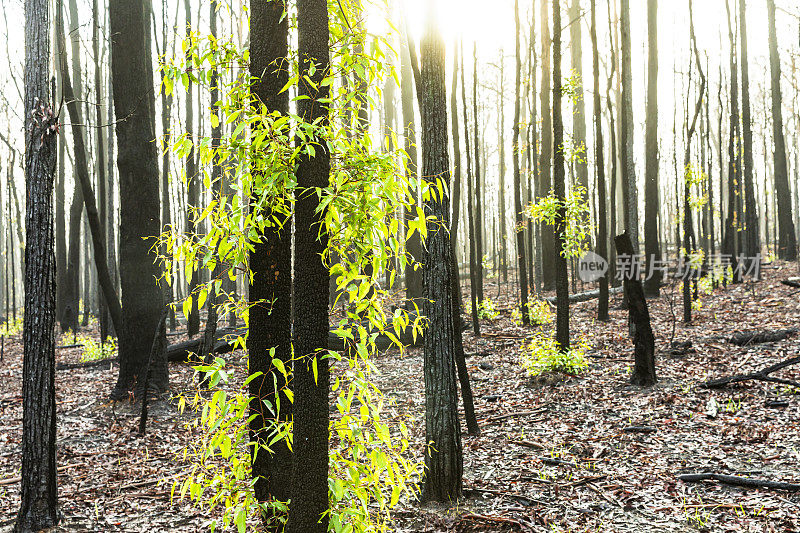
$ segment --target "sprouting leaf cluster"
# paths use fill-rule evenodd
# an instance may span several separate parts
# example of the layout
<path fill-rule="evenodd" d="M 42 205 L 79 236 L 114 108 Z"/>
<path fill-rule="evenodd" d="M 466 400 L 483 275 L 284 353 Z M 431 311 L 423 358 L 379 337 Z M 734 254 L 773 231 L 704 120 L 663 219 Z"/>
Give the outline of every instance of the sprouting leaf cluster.
<path fill-rule="evenodd" d="M 447 182 L 425 183 L 407 173 L 407 157 L 393 131 L 377 147 L 357 114 L 361 106 L 375 107 L 384 79 L 397 79 L 392 63 L 391 35 L 367 39 L 364 32 L 350 23 L 358 19 L 349 3 L 330 2 L 331 66 L 321 83 L 329 88 L 329 120 L 310 123 L 297 114 L 268 109 L 250 89 L 257 80 L 248 75 L 249 53 L 233 43 L 193 34 L 183 45 L 183 56 L 162 65 L 162 89 L 169 92 L 194 83 L 207 90 L 215 82 L 221 95 L 211 122 L 223 130 L 220 138 L 174 135 L 168 148 L 179 159 L 197 155 L 201 165 L 200 176 L 180 176 L 184 184 L 198 178 L 205 188 L 220 192 L 190 214 L 203 233 L 181 233 L 172 227 L 161 236 L 166 283 L 173 283 L 174 268 L 183 268 L 187 279 L 197 270 L 208 270 L 211 279 L 180 303 L 186 315 L 194 306 L 217 305 L 223 313 L 233 313 L 248 324 L 250 303 L 244 296 L 225 290 L 224 278 L 252 281 L 248 256 L 267 228 L 289 238 L 295 202 L 304 195 L 316 195 L 324 222 L 318 230 L 327 235 L 327 247 L 320 260 L 329 268 L 335 283 L 335 306 L 343 309 L 336 333 L 348 348 L 342 353 L 323 351 L 309 361 L 315 370 L 322 358 L 338 362 L 334 388 L 337 411 L 330 424 L 330 531 L 386 531 L 389 509 L 415 492 L 420 466 L 412 458 L 405 424 L 385 421 L 388 402 L 373 383 L 375 338 L 383 333 L 403 349 L 399 335 L 410 327 L 413 337 L 421 333 L 426 320 L 400 309 L 388 314 L 385 303 L 397 290 L 394 270 L 388 271 L 388 284 L 383 284 L 384 265 L 415 266 L 405 247 L 406 240 L 417 231 L 423 239 L 439 221 L 423 212 L 413 198 L 436 199 L 447 193 Z M 193 423 L 202 436 L 183 452 L 193 465 L 185 478 L 175 483 L 175 492 L 216 513 L 211 530 L 235 527 L 241 532 L 265 514 L 282 519 L 290 502 L 258 503 L 253 495 L 250 470 L 248 394 L 246 384 L 236 384 L 222 359 L 195 368 L 207 374 L 214 392 L 210 399 L 201 394 L 180 403 L 200 413 Z M 330 154 L 330 177 L 327 186 L 310 189 L 299 187 L 296 177 L 298 162 L 323 150 Z M 277 422 L 282 403 L 294 401 L 293 390 L 286 388 L 268 408 L 275 414 L 269 430 L 270 447 L 281 440 L 292 446 L 292 424 Z M 298 85 L 312 83 L 308 76 L 301 76 L 296 58 L 291 56 L 279 66 L 287 70 L 289 82 L 282 88 L 294 103 L 300 99 Z M 292 365 L 273 358 L 273 370 L 291 383 Z M 212 165 L 222 170 L 215 182 Z M 341 83 L 343 73 L 355 82 Z M 289 16 L 290 32 L 297 22 Z"/>
<path fill-rule="evenodd" d="M 551 335 L 539 332 L 535 334 L 531 340 L 523 344 L 520 351 L 520 364 L 527 372 L 529 376 L 536 376 L 546 372 L 557 372 L 574 375 L 582 373 L 588 368 L 586 353 L 590 348 L 589 342 L 584 338 L 572 343 L 570 349 L 564 351 Z"/>
<path fill-rule="evenodd" d="M 493 300 L 489 298 L 484 298 L 478 305 L 478 318 L 480 319 L 493 320 L 499 316 L 500 314 L 496 307 L 496 305 Z"/>
<path fill-rule="evenodd" d="M 577 258 L 583 255 L 587 248 L 587 244 L 592 231 L 589 214 L 589 205 L 586 200 L 588 196 L 585 188 L 580 186 L 573 186 L 565 199 L 558 199 L 552 189 L 549 194 L 533 202 L 526 207 L 525 212 L 528 217 L 538 222 L 551 226 L 555 226 L 559 208 L 563 206 L 565 215 L 565 230 L 563 238 L 563 248 L 562 255 L 567 258 Z"/>
<path fill-rule="evenodd" d="M 542 325 L 552 322 L 553 314 L 548 303 L 546 301 L 537 299 L 528 302 L 527 305 L 528 316 L 530 325 Z M 512 320 L 520 326 L 522 323 L 522 316 L 518 308 L 515 307 L 511 313 Z"/>

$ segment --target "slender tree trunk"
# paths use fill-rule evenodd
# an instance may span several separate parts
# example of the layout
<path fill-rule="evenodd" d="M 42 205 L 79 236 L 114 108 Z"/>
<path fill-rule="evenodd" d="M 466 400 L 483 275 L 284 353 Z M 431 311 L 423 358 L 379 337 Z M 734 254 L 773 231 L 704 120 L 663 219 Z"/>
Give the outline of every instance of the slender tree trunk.
<path fill-rule="evenodd" d="M 466 92 L 465 72 L 463 60 L 463 45 L 460 60 L 461 82 L 461 88 L 466 157 L 467 161 L 467 201 L 466 208 L 468 219 L 468 242 L 469 264 L 471 309 L 471 318 L 473 333 L 476 337 L 480 337 L 480 325 L 478 316 L 477 267 L 477 252 L 475 244 L 475 228 L 474 205 L 474 177 L 471 158 L 468 114 Z"/>
<path fill-rule="evenodd" d="M 296 172 L 299 191 L 295 204 L 295 229 L 294 298 L 304 304 L 295 308 L 294 335 L 294 443 L 295 459 L 292 476 L 292 499 L 287 526 L 287 533 L 326 533 L 328 526 L 328 480 L 329 366 L 325 352 L 328 346 L 329 314 L 329 272 L 321 258 L 327 247 L 328 235 L 324 228 L 325 210 L 318 211 L 320 199 L 314 188 L 323 188 L 329 185 L 330 153 L 318 147 L 314 156 L 302 155 Z M 325 127 L 328 123 L 328 106 L 324 101 L 329 96 L 329 87 L 320 83 L 329 73 L 330 66 L 328 42 L 328 9 L 326 0 L 297 0 L 299 75 L 308 77 L 315 85 L 301 83 L 299 93 L 309 98 L 298 101 L 298 114 L 304 121 Z M 311 72 L 312 61 L 316 68 Z"/>
<path fill-rule="evenodd" d="M 726 7 L 728 22 L 728 29 L 731 52 L 730 59 L 730 71 L 731 75 L 730 86 L 730 121 L 728 151 L 728 210 L 723 233 L 724 234 L 722 252 L 733 257 L 735 274 L 732 281 L 736 283 L 740 281 L 739 270 L 735 268 L 738 254 L 742 251 L 742 233 L 738 230 L 742 223 L 741 196 L 741 149 L 739 133 L 738 71 L 736 61 L 736 46 L 734 26 L 731 20 L 729 1 L 726 0 Z"/>
<path fill-rule="evenodd" d="M 516 56 L 515 79 L 515 96 L 512 151 L 514 178 L 513 176 L 515 218 L 516 224 L 515 228 L 518 276 L 520 288 L 520 309 L 523 325 L 529 325 L 530 321 L 528 310 L 528 291 L 527 264 L 525 252 L 525 235 L 522 230 L 523 220 L 523 210 L 521 197 L 520 150 L 520 104 L 521 94 L 520 90 L 522 66 L 521 51 L 520 47 L 521 29 L 518 0 L 515 0 L 515 42 Z M 505 210 L 501 208 L 500 216 L 505 217 Z"/>
<path fill-rule="evenodd" d="M 658 296 L 662 279 L 661 270 L 652 266 L 658 266 L 661 261 L 661 252 L 659 242 L 659 219 L 660 207 L 658 174 L 659 168 L 658 137 L 658 39 L 657 0 L 647 0 L 648 53 L 647 96 L 645 150 L 646 167 L 645 172 L 645 211 L 649 215 L 644 217 L 644 226 L 645 254 L 648 267 L 648 276 L 644 282 L 644 291 L 647 296 Z"/>
<path fill-rule="evenodd" d="M 454 46 L 452 78 L 450 100 L 451 126 L 453 138 L 454 170 L 452 192 L 453 190 L 453 214 L 450 235 L 451 241 L 450 245 L 453 274 L 451 282 L 452 289 L 454 346 L 455 358 L 468 432 L 472 435 L 479 435 L 480 431 L 475 413 L 473 395 L 464 351 L 462 333 L 463 329 L 462 324 L 461 291 L 460 280 L 456 251 L 459 207 L 461 190 L 461 158 L 458 125 L 457 98 L 457 87 L 459 56 L 458 47 Z"/>
<path fill-rule="evenodd" d="M 773 132 L 775 148 L 773 155 L 774 169 L 775 194 L 777 198 L 777 218 L 779 226 L 778 254 L 782 259 L 792 261 L 797 258 L 797 245 L 794 224 L 792 218 L 791 190 L 789 186 L 788 173 L 782 111 L 781 72 L 775 25 L 775 0 L 767 0 L 771 81 Z"/>
<path fill-rule="evenodd" d="M 536 101 L 537 97 L 536 84 L 538 63 L 535 48 L 535 2 L 531 7 L 531 12 L 529 46 L 529 82 L 528 86 L 530 93 L 530 118 L 528 126 L 529 150 L 529 166 L 527 204 L 531 203 L 535 196 L 536 185 L 539 180 L 539 152 L 537 130 L 537 108 Z M 529 277 L 531 281 L 532 290 L 538 295 L 541 287 L 541 251 L 536 249 L 541 242 L 540 225 L 528 220 L 527 226 L 529 230 L 528 237 L 530 253 L 529 259 Z"/>
<path fill-rule="evenodd" d="M 197 234 L 199 229 L 196 223 L 196 215 L 195 210 L 200 206 L 200 186 L 197 161 L 197 150 L 191 149 L 186 158 L 185 163 L 187 189 L 186 230 L 193 242 L 197 242 Z M 198 298 L 195 292 L 200 282 L 200 273 L 197 269 L 193 269 L 189 283 L 189 294 L 193 296 L 189 314 L 187 318 L 187 332 L 190 337 L 199 334 L 200 318 L 198 306 Z M 194 135 L 194 85 L 190 79 L 187 84 L 185 106 L 185 125 L 187 138 L 195 144 L 200 139 Z M 185 23 L 186 39 L 191 38 L 192 24 L 191 0 L 184 0 Z M 190 58 L 190 52 L 187 51 L 187 62 Z"/>
<path fill-rule="evenodd" d="M 97 0 L 92 0 L 93 23 L 92 34 L 92 47 L 95 60 L 94 78 L 95 92 L 95 117 L 96 123 L 95 134 L 96 156 L 94 165 L 97 172 L 99 208 L 99 220 L 102 239 L 105 240 L 106 231 L 105 226 L 107 215 L 107 196 L 106 157 L 103 130 L 105 119 L 102 102 L 103 90 L 99 35 L 101 24 Z M 109 323 L 108 306 L 102 293 L 101 286 L 101 297 L 99 301 L 99 316 L 101 339 L 105 338 L 109 332 Z M 106 263 L 106 256 L 101 260 Z"/>
<path fill-rule="evenodd" d="M 579 94 L 573 101 L 573 130 L 572 134 L 575 147 L 586 146 L 586 126 L 583 76 L 582 71 L 582 33 L 581 29 L 582 23 L 580 0 L 573 0 L 568 11 L 570 34 L 571 67 L 580 81 Z M 578 185 L 584 188 L 585 194 L 589 195 L 588 159 L 584 153 L 584 157 L 577 158 L 574 162 Z M 584 199 L 589 202 L 588 196 Z"/>
<path fill-rule="evenodd" d="M 598 232 L 597 243 L 597 253 L 604 259 L 608 260 L 608 254 L 607 245 L 608 241 L 606 201 L 605 169 L 602 124 L 602 113 L 600 93 L 599 68 L 599 54 L 597 42 L 596 19 L 596 9 L 595 0 L 591 0 L 591 24 L 590 29 L 592 45 L 593 69 L 593 102 L 595 139 L 595 168 L 597 180 Z M 609 321 L 608 304 L 608 270 L 599 280 L 598 320 Z"/>
<path fill-rule="evenodd" d="M 170 158 L 171 152 L 170 145 L 172 140 L 171 135 L 171 116 L 173 101 L 173 94 L 166 95 L 166 91 L 161 91 L 161 118 L 164 149 L 162 155 L 161 190 L 161 210 L 162 224 L 165 229 L 171 228 L 172 220 L 170 204 Z M 163 52 L 166 57 L 167 51 L 167 0 L 162 0 L 162 40 Z M 163 283 L 163 289 L 165 302 L 170 304 L 173 300 L 173 283 Z M 176 312 L 171 306 L 168 312 L 169 318 L 170 330 L 174 331 L 177 325 Z M 162 253 L 166 254 L 167 250 L 163 249 Z"/>
<path fill-rule="evenodd" d="M 755 198 L 753 161 L 750 98 L 749 92 L 750 88 L 749 76 L 746 15 L 745 0 L 739 0 L 739 13 L 741 48 L 741 85 L 742 100 L 741 105 L 742 113 L 743 169 L 744 203 L 744 219 L 745 225 L 743 235 L 744 242 L 742 252 L 748 257 L 754 257 L 761 250 L 760 241 L 758 211 Z"/>
<path fill-rule="evenodd" d="M 23 408 L 21 500 L 14 532 L 27 533 L 56 526 L 59 521 L 57 494 L 55 373 L 55 269 L 53 215 L 53 196 L 58 118 L 51 102 L 54 95 L 48 86 L 51 55 L 49 3 L 45 0 L 25 0 L 25 53 L 24 86 L 26 210 L 25 285 L 25 318 L 23 328 L 23 367 L 22 386 Z"/>
<path fill-rule="evenodd" d="M 684 183 L 684 246 L 683 255 L 685 267 L 689 270 L 689 261 L 692 250 L 689 243 L 695 239 L 692 224 L 692 212 L 690 204 L 690 184 L 689 174 L 691 171 L 691 143 L 702 108 L 706 85 L 706 79 L 702 69 L 694 31 L 693 18 L 692 0 L 689 0 L 690 40 L 694 50 L 695 62 L 701 81 L 698 91 L 698 97 L 691 124 L 687 124 L 685 132 L 685 148 L 683 165 L 684 171 L 683 177 Z M 684 323 L 689 324 L 692 319 L 692 313 L 690 293 L 690 286 L 691 276 L 687 275 L 683 281 L 683 299 Z"/>
<path fill-rule="evenodd" d="M 422 500 L 446 502 L 461 499 L 463 463 L 457 403 L 456 376 L 454 365 L 452 282 L 453 271 L 451 259 L 449 201 L 449 195 L 445 186 L 444 194 L 424 202 L 425 215 L 435 220 L 428 219 L 423 276 L 424 296 L 424 313 L 430 322 L 424 338 L 424 371 L 426 410 L 426 443 L 431 443 L 426 449 Z M 415 76 L 422 128 L 422 175 L 433 187 L 440 179 L 446 184 L 449 180 L 449 174 L 445 66 L 445 48 L 435 21 L 434 8 L 429 4 L 427 8 L 427 20 L 421 44 L 421 71 L 415 68 Z M 415 54 L 412 47 L 412 66 L 416 65 Z"/>
<path fill-rule="evenodd" d="M 539 179 L 537 183 L 537 200 L 549 195 L 552 187 L 551 168 L 553 156 L 553 132 L 551 108 L 551 42 L 549 25 L 548 0 L 541 0 L 541 4 L 542 62 L 542 83 L 540 92 L 542 119 L 541 132 L 541 142 L 539 164 Z M 555 286 L 555 250 L 556 246 L 551 228 L 545 227 L 540 223 L 539 228 L 541 251 L 541 267 L 542 273 L 541 280 L 544 290 L 552 290 Z"/>
<path fill-rule="evenodd" d="M 56 317 L 59 322 L 64 315 L 64 307 L 66 303 L 66 291 L 68 282 L 67 273 L 67 249 L 65 215 L 65 165 L 66 161 L 65 152 L 65 135 L 58 135 L 58 149 L 57 164 L 58 172 L 55 187 L 54 203 L 55 217 L 56 277 Z M 63 99 L 63 91 L 61 87 L 60 71 L 56 67 L 55 71 L 57 82 L 59 100 Z M 4 211 L 0 208 L 0 219 Z M 6 199 L 10 208 L 10 199 Z M 11 235 L 9 226 L 9 241 Z"/>
<path fill-rule="evenodd" d="M 473 118 L 475 173 L 476 182 L 475 193 L 475 200 L 476 204 L 475 217 L 476 275 L 477 298 L 480 303 L 484 298 L 483 281 L 484 283 L 483 262 L 484 249 L 483 242 L 484 223 L 483 214 L 483 198 L 481 182 L 481 158 L 479 146 L 479 124 L 478 101 L 478 74 L 477 43 L 473 43 Z"/>
<path fill-rule="evenodd" d="M 634 132 L 632 86 L 632 60 L 629 0 L 620 0 L 621 51 L 622 109 L 620 114 L 621 126 L 620 151 L 621 155 L 625 225 L 630 235 L 634 250 L 638 254 L 639 246 L 638 217 L 638 193 L 634 160 L 633 142 Z"/>
<path fill-rule="evenodd" d="M 562 93 L 561 66 L 561 17 L 559 0 L 553 0 L 553 49 L 552 53 L 553 71 L 553 127 L 554 169 L 553 177 L 554 185 L 554 194 L 558 204 L 553 231 L 555 246 L 556 291 L 557 306 L 556 327 L 556 339 L 560 350 L 567 352 L 570 347 L 569 318 L 569 292 L 567 266 L 567 259 L 565 255 L 566 243 L 566 209 L 565 156 L 563 148 L 563 127 L 561 107 Z"/>
<path fill-rule="evenodd" d="M 251 399 L 250 411 L 255 417 L 250 423 L 251 441 L 258 445 L 251 448 L 256 497 L 263 503 L 272 498 L 284 502 L 291 498 L 292 451 L 284 440 L 268 445 L 275 423 L 287 423 L 291 418 L 292 403 L 282 391 L 289 387 L 286 377 L 271 363 L 273 358 L 282 361 L 287 369 L 291 368 L 291 218 L 276 212 L 271 215 L 281 217 L 280 223 L 265 228 L 250 255 L 250 268 L 253 274 L 249 287 L 249 296 L 252 306 L 249 313 L 249 332 L 247 340 L 250 374 L 263 373 L 248 384 Z M 268 112 L 278 111 L 283 114 L 289 113 L 289 91 L 280 92 L 288 80 L 288 71 L 285 66 L 288 50 L 288 20 L 284 15 L 286 5 L 282 2 L 267 2 L 252 0 L 250 14 L 250 73 L 257 81 L 251 89 Z M 251 213 L 258 208 L 260 194 L 254 194 L 251 200 Z M 267 526 L 273 531 L 281 530 L 276 522 Z M 272 405 L 275 412 L 266 412 L 266 405 Z M 270 217 L 271 213 L 264 213 L 263 217 Z"/>
<path fill-rule="evenodd" d="M 149 1 L 139 4 L 121 0 L 109 0 L 113 88 L 115 116 L 127 118 L 117 124 L 120 213 L 120 269 L 123 329 L 117 330 L 120 340 L 120 369 L 113 397 L 124 397 L 134 384 L 143 380 L 153 339 L 156 333 L 164 305 L 163 294 L 157 284 L 161 274 L 154 249 L 155 238 L 161 231 L 160 219 L 158 158 L 155 137 L 155 120 L 152 59 L 150 43 Z M 167 390 L 169 381 L 166 360 L 159 355 L 150 369 L 150 387 L 160 391 Z"/>
<path fill-rule="evenodd" d="M 610 70 L 607 82 L 606 95 L 609 120 L 610 148 L 610 160 L 611 166 L 610 170 L 609 199 L 609 222 L 611 234 L 616 236 L 617 226 L 617 196 L 618 160 L 617 139 L 616 135 L 617 129 L 614 116 L 612 93 L 612 88 L 617 65 L 617 58 L 615 42 L 616 33 L 616 25 L 612 23 L 611 2 L 607 2 L 609 34 L 610 64 Z M 616 258 L 616 248 L 612 245 L 609 250 L 608 258 L 609 268 L 609 276 L 613 285 L 616 280 L 615 270 Z"/>
<path fill-rule="evenodd" d="M 505 183 L 506 164 L 505 145 L 505 138 L 504 131 L 505 127 L 504 104 L 505 91 L 504 82 L 504 55 L 501 48 L 499 60 L 500 64 L 500 90 L 498 94 L 498 119 L 499 173 L 498 202 L 499 236 L 499 264 L 503 279 L 503 283 L 508 283 L 507 246 Z M 498 295 L 500 284 L 498 275 Z M 515 94 L 518 96 L 518 90 Z"/>

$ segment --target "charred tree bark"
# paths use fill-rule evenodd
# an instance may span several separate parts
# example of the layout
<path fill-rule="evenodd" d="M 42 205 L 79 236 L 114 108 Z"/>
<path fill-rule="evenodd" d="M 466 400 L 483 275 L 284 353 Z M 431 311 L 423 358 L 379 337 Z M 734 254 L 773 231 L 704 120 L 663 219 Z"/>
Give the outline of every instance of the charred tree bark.
<path fill-rule="evenodd" d="M 551 41 L 549 25 L 549 12 L 547 0 L 541 0 L 541 22 L 542 44 L 541 54 L 542 58 L 542 81 L 540 93 L 540 100 L 542 116 L 540 157 L 539 158 L 539 177 L 536 188 L 536 198 L 540 199 L 549 195 L 552 185 L 551 167 L 553 163 L 553 130 L 551 108 Z M 541 237 L 541 266 L 542 274 L 541 279 L 543 291 L 552 290 L 555 286 L 555 251 L 556 247 L 552 230 L 539 222 L 539 233 Z"/>
<path fill-rule="evenodd" d="M 515 0 L 515 47 L 516 51 L 515 80 L 515 96 L 512 151 L 513 167 L 514 206 L 516 226 L 514 230 L 516 240 L 517 264 L 520 294 L 520 309 L 523 325 L 529 325 L 530 320 L 528 310 L 528 275 L 525 245 L 525 235 L 523 231 L 523 210 L 521 196 L 520 146 L 520 104 L 521 94 L 520 90 L 522 66 L 521 51 L 520 47 L 521 29 L 518 0 Z M 501 209 L 500 217 L 505 217 L 505 210 Z"/>
<path fill-rule="evenodd" d="M 45 0 L 25 0 L 25 21 L 24 114 L 25 120 L 26 244 L 25 251 L 25 317 L 23 329 L 23 410 L 21 500 L 14 532 L 26 533 L 56 526 L 59 521 L 57 494 L 55 374 L 55 267 L 52 194 L 54 186 L 57 122 L 48 86 L 51 54 L 49 3 Z"/>
<path fill-rule="evenodd" d="M 645 171 L 645 211 L 650 216 L 645 216 L 644 225 L 645 254 L 648 267 L 653 262 L 657 264 L 661 262 L 661 252 L 659 244 L 659 221 L 660 207 L 658 174 L 659 166 L 658 139 L 658 43 L 657 0 L 647 0 L 648 56 L 647 95 L 645 149 L 646 166 Z M 659 296 L 661 280 L 661 270 L 649 268 L 652 273 L 644 282 L 645 294 L 649 296 Z"/>
<path fill-rule="evenodd" d="M 622 108 L 620 114 L 621 125 L 620 148 L 621 161 L 625 228 L 629 231 L 634 249 L 638 254 L 639 244 L 638 219 L 638 193 L 633 151 L 634 125 L 633 121 L 632 70 L 631 64 L 632 60 L 631 44 L 629 0 L 620 0 L 620 23 L 621 45 L 620 56 L 621 62 Z"/>
<path fill-rule="evenodd" d="M 317 211 L 320 200 L 315 188 L 328 187 L 331 157 L 321 139 L 315 139 L 315 156 L 301 155 L 296 173 L 299 190 L 295 205 L 295 227 L 294 298 L 304 305 L 295 307 L 294 423 L 295 460 L 292 475 L 292 498 L 287 525 L 287 533 L 326 533 L 328 526 L 328 438 L 329 410 L 328 406 L 329 368 L 326 351 L 328 347 L 329 299 L 329 271 L 321 259 L 327 247 L 328 236 L 324 224 L 325 210 Z M 324 128 L 328 123 L 328 106 L 324 101 L 329 97 L 329 86 L 320 84 L 329 73 L 330 66 L 328 42 L 328 9 L 326 0 L 297 0 L 299 72 L 301 77 L 307 76 L 315 85 L 301 83 L 299 93 L 307 98 L 298 102 L 298 115 L 308 123 L 317 123 Z M 314 63 L 315 71 L 309 70 Z"/>
<path fill-rule="evenodd" d="M 281 440 L 269 446 L 270 436 L 276 425 L 290 421 L 292 403 L 286 395 L 281 393 L 289 388 L 286 377 L 272 364 L 273 357 L 283 362 L 286 369 L 291 369 L 291 218 L 276 211 L 263 213 L 264 219 L 278 217 L 261 234 L 250 255 L 250 269 L 254 273 L 249 288 L 249 296 L 252 307 L 249 312 L 250 333 L 247 338 L 250 373 L 263 373 L 249 382 L 250 413 L 256 417 L 250 422 L 251 441 L 256 444 L 251 450 L 255 493 L 260 503 L 273 499 L 286 502 L 291 498 L 292 452 L 286 441 Z M 285 67 L 288 51 L 288 19 L 284 16 L 286 5 L 282 2 L 267 2 L 251 0 L 250 31 L 250 75 L 257 80 L 251 89 L 268 112 L 289 113 L 288 91 L 278 94 L 288 81 L 288 71 Z M 256 209 L 263 192 L 254 194 L 251 200 L 251 212 Z M 266 525 L 270 530 L 279 531 L 279 524 L 269 520 Z M 267 405 L 272 405 L 275 412 L 267 412 Z M 289 199 L 274 199 L 275 203 Z"/>
<path fill-rule="evenodd" d="M 797 257 L 797 245 L 792 213 L 791 191 L 789 185 L 782 110 L 781 74 L 780 59 L 778 51 L 775 23 L 775 0 L 767 0 L 769 33 L 769 43 L 771 83 L 773 133 L 775 148 L 773 155 L 775 191 L 777 199 L 777 220 L 779 227 L 778 254 L 783 260 L 794 261 Z"/>
<path fill-rule="evenodd" d="M 116 117 L 126 117 L 115 125 L 117 134 L 120 207 L 120 276 L 121 282 L 123 331 L 116 331 L 120 339 L 120 363 L 118 379 L 113 396 L 123 398 L 138 380 L 143 380 L 152 339 L 155 334 L 164 304 L 163 294 L 156 281 L 161 276 L 153 245 L 161 230 L 160 219 L 158 158 L 155 137 L 155 120 L 152 59 L 150 43 L 151 31 L 148 6 L 121 0 L 109 0 L 114 109 Z M 168 368 L 164 365 L 153 372 L 150 387 L 163 391 L 168 388 Z"/>
<path fill-rule="evenodd" d="M 428 328 L 424 337 L 424 372 L 426 407 L 426 442 L 431 444 L 425 454 L 424 483 L 421 496 L 423 500 L 444 502 L 458 500 L 462 494 L 463 461 L 457 403 L 456 376 L 454 361 L 452 285 L 453 268 L 450 260 L 449 211 L 449 195 L 445 186 L 443 195 L 430 198 L 424 205 L 426 215 L 434 218 L 426 223 L 428 233 L 423 274 L 424 284 L 424 313 L 428 320 Z M 449 182 L 449 173 L 445 69 L 445 48 L 435 21 L 434 10 L 430 4 L 427 8 L 425 29 L 421 43 L 421 68 L 417 68 L 412 47 L 412 59 L 421 114 L 423 136 L 422 143 L 423 179 L 433 186 L 440 180 Z"/>
<path fill-rule="evenodd" d="M 475 197 L 476 207 L 474 216 L 475 224 L 476 268 L 476 282 L 477 298 L 479 302 L 483 301 L 484 295 L 483 280 L 484 282 L 483 263 L 483 256 L 484 252 L 483 241 L 483 203 L 481 181 L 481 157 L 479 145 L 479 124 L 478 101 L 478 71 L 477 44 L 473 42 L 473 120 L 474 146 L 475 180 Z"/>
<path fill-rule="evenodd" d="M 468 222 L 468 241 L 471 315 L 473 333 L 476 337 L 480 336 L 480 324 L 478 316 L 477 275 L 477 255 L 475 247 L 475 222 L 473 197 L 474 199 L 474 181 L 470 146 L 469 125 L 466 92 L 465 72 L 463 60 L 463 45 L 460 60 L 461 82 L 461 89 L 465 143 L 467 166 L 466 178 L 467 182 L 467 195 L 465 208 L 467 212 Z"/>
<path fill-rule="evenodd" d="M 604 161 L 604 152 L 602 126 L 602 113 L 599 84 L 599 55 L 597 42 L 596 19 L 596 0 L 591 0 L 591 24 L 590 29 L 592 45 L 593 69 L 593 100 L 595 139 L 595 164 L 597 183 L 598 227 L 597 248 L 597 253 L 604 259 L 608 260 L 607 246 L 608 240 L 606 204 L 605 166 Z M 608 304 L 608 270 L 599 280 L 598 320 L 609 321 Z"/>
<path fill-rule="evenodd" d="M 651 325 L 649 312 L 641 282 L 636 275 L 635 269 L 630 269 L 623 273 L 623 280 L 625 297 L 628 302 L 630 321 L 634 327 L 633 339 L 634 343 L 634 370 L 630 380 L 632 384 L 642 386 L 651 386 L 656 383 L 655 354 L 655 340 Z M 618 255 L 632 257 L 635 253 L 627 231 L 615 237 L 615 244 Z"/>
<path fill-rule="evenodd" d="M 741 93 L 743 157 L 744 218 L 745 225 L 743 233 L 743 247 L 742 252 L 748 257 L 753 257 L 761 250 L 760 241 L 758 211 L 755 198 L 754 181 L 754 167 L 752 149 L 751 111 L 750 107 L 748 53 L 745 0 L 738 0 L 739 12 L 741 56 Z"/>
<path fill-rule="evenodd" d="M 565 255 L 566 241 L 566 207 L 565 158 L 563 147 L 563 125 L 561 109 L 562 91 L 561 68 L 561 17 L 559 0 L 553 0 L 553 46 L 552 50 L 553 72 L 553 126 L 554 170 L 553 177 L 555 198 L 558 203 L 553 230 L 555 247 L 556 291 L 557 305 L 556 328 L 556 340 L 561 350 L 567 352 L 570 347 L 569 318 L 569 288 L 568 283 L 567 260 Z"/>

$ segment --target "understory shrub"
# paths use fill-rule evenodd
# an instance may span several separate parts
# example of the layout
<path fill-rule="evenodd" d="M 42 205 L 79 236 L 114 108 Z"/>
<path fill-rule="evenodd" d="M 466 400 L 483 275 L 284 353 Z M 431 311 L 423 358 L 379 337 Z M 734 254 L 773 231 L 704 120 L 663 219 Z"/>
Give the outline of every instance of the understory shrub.
<path fill-rule="evenodd" d="M 537 376 L 545 372 L 558 372 L 575 375 L 584 371 L 589 367 L 585 355 L 590 346 L 587 340 L 582 338 L 573 343 L 569 350 L 562 350 L 557 342 L 552 336 L 542 333 L 536 333 L 531 340 L 523 344 L 520 354 L 520 364 L 527 372 L 529 376 Z"/>

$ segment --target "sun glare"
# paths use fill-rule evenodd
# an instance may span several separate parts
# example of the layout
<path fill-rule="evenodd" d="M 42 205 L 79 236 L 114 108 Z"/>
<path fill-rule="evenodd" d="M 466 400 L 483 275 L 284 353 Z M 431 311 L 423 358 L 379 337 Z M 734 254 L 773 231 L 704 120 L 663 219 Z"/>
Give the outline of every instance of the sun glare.
<path fill-rule="evenodd" d="M 401 8 L 404 16 L 408 17 L 411 35 L 418 41 L 424 30 L 425 18 L 429 3 L 434 2 L 437 21 L 445 42 L 449 44 L 456 40 L 462 40 L 465 46 L 478 42 L 482 51 L 494 50 L 504 47 L 513 46 L 513 16 L 509 17 L 513 9 L 513 3 L 508 0 L 498 0 L 494 2 L 488 2 L 476 0 L 406 0 Z"/>

